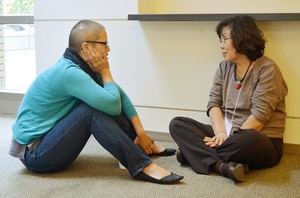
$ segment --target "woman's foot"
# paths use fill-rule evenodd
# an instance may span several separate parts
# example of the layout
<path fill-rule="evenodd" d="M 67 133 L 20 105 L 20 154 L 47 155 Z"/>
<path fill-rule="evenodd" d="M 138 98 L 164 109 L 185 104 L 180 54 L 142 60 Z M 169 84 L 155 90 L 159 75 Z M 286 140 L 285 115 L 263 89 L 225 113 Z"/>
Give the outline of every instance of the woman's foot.
<path fill-rule="evenodd" d="M 152 149 L 152 153 L 148 155 L 151 156 L 168 156 L 175 155 L 176 151 L 175 149 L 170 148 L 166 148 L 154 142 L 151 148 Z"/>
<path fill-rule="evenodd" d="M 244 169 L 243 164 L 234 162 L 228 162 L 230 163 L 219 161 L 212 165 L 213 170 L 221 175 L 230 179 L 234 181 L 235 182 L 242 182 L 245 180 Z"/>
<path fill-rule="evenodd" d="M 179 182 L 179 181 L 185 177 L 181 176 L 180 176 L 169 171 L 153 163 L 152 163 L 143 169 L 143 171 L 138 174 L 135 178 L 140 180 L 147 181 L 155 183 L 164 184 L 171 184 Z"/>
<path fill-rule="evenodd" d="M 166 176 L 170 175 L 171 172 L 170 171 L 163 168 L 153 163 L 150 163 L 148 166 L 143 169 L 143 172 L 148 175 L 156 179 L 160 179 Z"/>
<path fill-rule="evenodd" d="M 178 148 L 177 152 L 176 153 L 176 157 L 177 161 L 183 165 L 189 165 L 189 163 L 185 157 L 182 153 L 180 149 Z"/>
<path fill-rule="evenodd" d="M 152 147 L 151 146 L 153 153 L 153 154 L 160 153 L 164 151 L 166 149 L 164 147 L 160 145 L 155 142 L 153 142 Z"/>
<path fill-rule="evenodd" d="M 232 180 L 236 182 L 243 182 L 245 180 L 244 173 L 244 169 L 243 164 L 232 162 L 231 161 L 228 165 L 228 170 L 227 168 L 228 173 L 228 177 Z"/>

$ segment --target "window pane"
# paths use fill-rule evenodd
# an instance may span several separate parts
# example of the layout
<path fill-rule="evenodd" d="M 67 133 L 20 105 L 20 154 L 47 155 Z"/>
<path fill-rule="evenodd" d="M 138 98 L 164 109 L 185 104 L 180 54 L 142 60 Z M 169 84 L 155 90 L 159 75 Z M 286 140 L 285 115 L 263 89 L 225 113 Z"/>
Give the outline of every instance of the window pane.
<path fill-rule="evenodd" d="M 3 9 L 3 15 L 33 15 L 33 9 L 34 7 L 33 0 L 5 0 L 0 0 L 0 2 L 2 1 Z"/>
<path fill-rule="evenodd" d="M 6 24 L 1 26 L 2 36 L 0 36 L 0 43 L 2 43 L 0 51 L 2 52 L 0 55 L 0 69 L 1 89 L 10 89 L 17 90 L 26 91 L 29 86 L 35 77 L 36 72 L 35 69 L 35 58 L 34 35 L 34 24 Z"/>
<path fill-rule="evenodd" d="M 0 89 L 11 89 L 21 91 L 26 91 L 29 86 L 35 77 L 36 72 L 35 59 L 34 34 L 34 24 L 7 24 L 12 22 L 12 18 L 8 17 L 20 17 L 16 20 L 29 15 L 33 16 L 33 0 L 0 0 L 0 13 L 3 17 L 4 24 L 0 26 Z M 11 22 L 5 23 L 6 20 Z"/>

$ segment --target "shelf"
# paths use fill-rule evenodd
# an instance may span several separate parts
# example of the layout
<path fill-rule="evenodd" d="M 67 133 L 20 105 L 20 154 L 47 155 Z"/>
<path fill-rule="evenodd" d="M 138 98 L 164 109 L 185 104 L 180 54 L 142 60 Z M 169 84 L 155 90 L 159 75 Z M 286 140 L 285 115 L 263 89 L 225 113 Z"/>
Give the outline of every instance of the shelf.
<path fill-rule="evenodd" d="M 128 20 L 147 21 L 219 21 L 227 18 L 232 16 L 241 15 L 246 15 L 244 14 L 251 16 L 256 20 L 261 21 L 300 21 L 300 13 L 253 13 L 249 14 L 245 13 L 241 14 L 237 13 L 238 14 L 129 14 L 128 16 Z"/>

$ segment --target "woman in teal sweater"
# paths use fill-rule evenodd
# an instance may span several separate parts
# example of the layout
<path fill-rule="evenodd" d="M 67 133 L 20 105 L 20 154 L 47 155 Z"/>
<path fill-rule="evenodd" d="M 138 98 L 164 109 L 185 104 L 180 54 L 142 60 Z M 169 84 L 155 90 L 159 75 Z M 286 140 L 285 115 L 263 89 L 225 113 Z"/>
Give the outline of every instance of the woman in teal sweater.
<path fill-rule="evenodd" d="M 47 69 L 37 77 L 26 93 L 20 107 L 16 121 L 13 126 L 13 139 L 10 151 L 11 155 L 19 158 L 27 168 L 35 172 L 44 173 L 59 171 L 65 169 L 76 159 L 91 135 L 107 150 L 120 161 L 134 178 L 147 181 L 164 184 L 176 183 L 183 178 L 153 163 L 148 155 L 166 156 L 175 154 L 175 150 L 161 147 L 155 143 L 145 131 L 134 107 L 127 95 L 113 80 L 107 56 L 110 49 L 107 43 L 107 35 L 103 26 L 93 21 L 84 20 L 77 23 L 71 31 L 69 39 L 69 47 L 55 65 Z"/>

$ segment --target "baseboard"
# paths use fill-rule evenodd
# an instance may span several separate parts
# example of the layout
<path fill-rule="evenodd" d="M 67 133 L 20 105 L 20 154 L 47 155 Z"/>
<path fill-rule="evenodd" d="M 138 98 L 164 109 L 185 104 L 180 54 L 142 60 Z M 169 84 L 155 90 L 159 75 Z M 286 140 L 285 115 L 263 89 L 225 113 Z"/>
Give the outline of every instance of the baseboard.
<path fill-rule="evenodd" d="M 154 140 L 158 141 L 175 142 L 169 133 L 162 132 L 148 131 L 148 133 Z M 284 145 L 283 152 L 286 154 L 295 154 L 300 155 L 300 145 L 292 144 L 285 143 Z"/>
<path fill-rule="evenodd" d="M 170 134 L 169 133 L 161 132 L 151 131 L 147 131 L 147 133 L 154 139 L 152 140 L 161 141 L 170 142 L 174 142 L 174 141 Z"/>
<path fill-rule="evenodd" d="M 295 154 L 300 155 L 300 145 L 293 144 L 289 144 L 285 143 L 284 145 L 283 152 L 287 154 Z"/>

